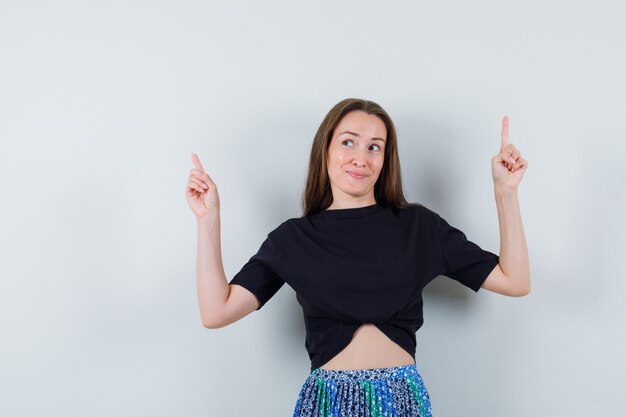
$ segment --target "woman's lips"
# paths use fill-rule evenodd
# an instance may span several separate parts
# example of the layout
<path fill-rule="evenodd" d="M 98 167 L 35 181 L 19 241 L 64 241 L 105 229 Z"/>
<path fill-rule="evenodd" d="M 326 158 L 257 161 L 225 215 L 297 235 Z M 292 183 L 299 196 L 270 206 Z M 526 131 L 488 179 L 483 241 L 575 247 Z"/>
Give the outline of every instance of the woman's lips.
<path fill-rule="evenodd" d="M 365 175 L 361 175 L 348 171 L 347 172 L 348 174 L 354 178 L 359 179 L 365 178 L 367 176 Z"/>

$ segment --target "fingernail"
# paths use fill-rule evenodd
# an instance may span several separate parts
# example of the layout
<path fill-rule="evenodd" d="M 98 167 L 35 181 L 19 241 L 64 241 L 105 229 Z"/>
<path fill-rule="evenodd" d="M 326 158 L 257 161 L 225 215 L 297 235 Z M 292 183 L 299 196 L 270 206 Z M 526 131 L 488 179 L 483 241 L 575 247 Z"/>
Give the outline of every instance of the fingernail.
<path fill-rule="evenodd" d="M 514 158 L 510 157 L 509 160 L 511 163 L 515 163 L 516 162 Z"/>

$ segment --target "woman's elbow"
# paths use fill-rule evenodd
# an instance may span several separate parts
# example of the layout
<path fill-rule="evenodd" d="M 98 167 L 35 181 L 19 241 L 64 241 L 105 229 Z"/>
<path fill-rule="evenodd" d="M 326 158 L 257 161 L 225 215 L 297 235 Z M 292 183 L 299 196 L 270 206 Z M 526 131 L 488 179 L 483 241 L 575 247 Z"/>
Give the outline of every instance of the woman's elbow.
<path fill-rule="evenodd" d="M 529 295 L 531 291 L 531 288 L 530 283 L 526 284 L 527 285 L 517 287 L 510 295 L 514 297 L 523 297 Z"/>
<path fill-rule="evenodd" d="M 225 324 L 215 321 L 203 321 L 203 327 L 207 328 L 208 329 L 217 329 L 225 326 L 223 325 Z"/>
<path fill-rule="evenodd" d="M 226 325 L 225 321 L 218 316 L 217 315 L 213 315 L 213 316 L 207 318 L 203 318 L 202 320 L 202 324 L 204 328 L 211 329 L 218 329 L 226 326 Z"/>

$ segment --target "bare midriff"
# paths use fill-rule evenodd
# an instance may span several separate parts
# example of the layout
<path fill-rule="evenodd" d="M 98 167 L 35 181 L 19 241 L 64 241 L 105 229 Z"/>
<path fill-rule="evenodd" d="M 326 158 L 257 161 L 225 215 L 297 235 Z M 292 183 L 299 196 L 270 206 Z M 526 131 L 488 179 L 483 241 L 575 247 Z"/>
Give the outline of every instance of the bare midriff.
<path fill-rule="evenodd" d="M 414 364 L 415 360 L 409 353 L 388 337 L 372 323 L 364 323 L 355 332 L 350 343 L 334 357 L 320 367 L 321 369 L 340 370 L 368 369 L 394 367 Z"/>

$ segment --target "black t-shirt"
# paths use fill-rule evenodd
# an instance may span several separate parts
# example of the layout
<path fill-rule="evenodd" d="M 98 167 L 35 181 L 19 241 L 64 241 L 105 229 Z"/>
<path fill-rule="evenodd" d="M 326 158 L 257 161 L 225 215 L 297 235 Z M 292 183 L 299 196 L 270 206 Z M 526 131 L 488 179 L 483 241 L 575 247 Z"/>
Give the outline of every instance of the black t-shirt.
<path fill-rule="evenodd" d="M 327 210 L 308 216 L 288 219 L 268 234 L 259 249 L 230 281 L 247 289 L 257 297 L 261 307 L 286 283 L 292 287 L 303 310 L 306 333 L 305 345 L 311 361 L 311 371 L 323 365 L 347 346 L 358 327 L 364 323 L 373 323 L 386 335 L 414 357 L 416 348 L 416 332 L 423 324 L 422 289 L 438 275 L 448 276 L 477 292 L 488 275 L 499 262 L 499 256 L 480 247 L 467 239 L 464 233 L 449 224 L 439 215 L 420 204 L 396 210 L 378 203 L 366 207 Z"/>

